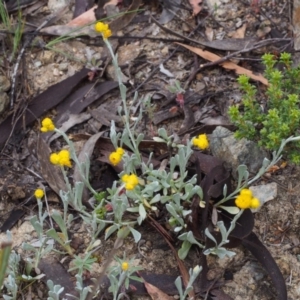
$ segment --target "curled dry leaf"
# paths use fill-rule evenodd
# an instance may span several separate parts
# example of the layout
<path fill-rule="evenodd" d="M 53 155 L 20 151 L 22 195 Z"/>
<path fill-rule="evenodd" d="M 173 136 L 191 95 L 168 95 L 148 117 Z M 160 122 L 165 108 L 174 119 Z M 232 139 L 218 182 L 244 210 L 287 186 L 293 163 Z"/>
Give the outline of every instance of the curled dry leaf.
<path fill-rule="evenodd" d="M 62 191 L 66 191 L 67 189 L 62 175 L 60 171 L 57 167 L 50 163 L 49 158 L 51 153 L 51 149 L 50 148 L 42 138 L 40 135 L 37 142 L 37 156 L 39 161 L 40 167 L 40 171 L 43 177 L 48 184 L 55 193 L 59 195 L 61 190 Z"/>
<path fill-rule="evenodd" d="M 108 2 L 103 6 L 104 8 L 109 5 L 113 5 L 117 6 L 118 4 L 122 2 L 122 0 L 111 0 Z"/>
<path fill-rule="evenodd" d="M 95 1 L 85 0 L 75 0 L 73 16 L 73 20 L 74 19 L 84 13 L 84 12 L 92 7 Z"/>
<path fill-rule="evenodd" d="M 206 27 L 205 32 L 205 34 L 208 40 L 211 41 L 213 40 L 214 35 L 214 31 L 212 27 Z"/>
<path fill-rule="evenodd" d="M 66 25 L 68 26 L 84 26 L 95 21 L 96 21 L 94 10 L 95 10 L 96 6 L 93 7 L 80 15 L 72 20 Z"/>
<path fill-rule="evenodd" d="M 260 74 L 256 75 L 251 71 L 245 68 L 241 67 L 234 63 L 229 61 L 226 61 L 219 64 L 226 69 L 233 70 L 239 75 L 243 74 L 248 76 L 253 79 L 259 81 L 265 85 L 268 85 L 268 80 Z M 211 52 L 202 50 L 202 49 L 190 46 L 180 43 L 176 43 L 195 53 L 203 58 L 212 62 L 219 60 L 221 57 Z"/>
<path fill-rule="evenodd" d="M 130 13 L 126 13 L 114 20 L 110 23 L 110 28 L 113 33 L 118 31 L 127 26 L 132 20 L 137 13 L 137 11 L 142 2 L 141 0 L 134 0 L 130 6 L 128 8 L 127 12 L 131 12 Z"/>
<path fill-rule="evenodd" d="M 263 26 L 257 30 L 256 35 L 257 37 L 261 39 L 262 38 L 266 36 L 267 34 L 271 32 L 271 27 L 269 26 L 264 26 L 263 28 Z"/>
<path fill-rule="evenodd" d="M 86 121 L 91 118 L 91 115 L 88 113 L 83 113 L 79 114 L 71 114 L 69 115 L 69 119 L 63 123 L 61 127 L 59 129 L 63 132 L 67 132 L 69 129 L 78 124 L 80 124 Z M 50 143 L 54 140 L 61 136 L 59 133 L 55 133 L 57 134 L 52 135 L 50 139 L 49 140 Z"/>
<path fill-rule="evenodd" d="M 192 5 L 193 11 L 193 15 L 195 16 L 201 11 L 202 7 L 200 5 L 202 4 L 202 0 L 189 0 L 191 7 Z"/>
<path fill-rule="evenodd" d="M 69 22 L 68 24 L 64 25 L 56 25 L 47 27 L 42 29 L 41 31 L 48 34 L 53 35 L 67 35 L 72 36 L 83 35 L 87 35 L 93 37 L 98 35 L 94 30 L 93 25 L 89 25 L 96 21 L 95 10 L 97 8 L 97 4 L 90 9 Z M 116 32 L 121 28 L 122 28 L 131 22 L 136 13 L 135 11 L 131 13 L 122 15 L 118 18 L 110 22 L 110 27 L 112 32 Z M 129 11 L 134 11 L 138 8 L 141 3 L 141 0 L 134 0 L 128 10 Z M 123 1 L 120 0 L 112 0 L 104 5 L 104 8 L 109 5 L 117 5 Z"/>
<path fill-rule="evenodd" d="M 78 157 L 79 162 L 82 163 L 87 162 L 87 160 L 89 160 L 93 152 L 95 145 L 98 140 L 103 134 L 105 132 L 101 131 L 103 132 L 99 132 L 88 139 L 88 140 L 85 144 Z M 77 165 L 75 165 L 73 177 L 74 182 L 78 182 L 82 181 L 82 179 L 80 173 L 79 166 Z M 87 188 L 85 187 L 84 186 L 83 202 L 87 202 L 88 198 Z"/>
<path fill-rule="evenodd" d="M 83 35 L 96 36 L 97 34 L 91 24 L 96 21 L 96 19 L 94 11 L 97 6 L 95 6 L 90 9 L 75 18 L 68 23 L 64 25 L 55 25 L 46 27 L 41 30 L 41 31 L 50 35 L 67 35 L 72 36 Z"/>
<path fill-rule="evenodd" d="M 163 10 L 159 19 L 159 23 L 162 24 L 166 24 L 174 18 L 176 14 L 180 7 L 181 1 L 182 0 L 173 0 L 172 2 L 170 1 L 165 1 L 164 5 L 163 6 Z"/>
<path fill-rule="evenodd" d="M 232 34 L 232 38 L 241 39 L 243 39 L 245 37 L 246 27 L 247 29 L 247 24 L 245 23 Z"/>
<path fill-rule="evenodd" d="M 169 296 L 168 295 L 153 285 L 145 281 L 144 284 L 146 289 L 148 293 L 151 297 L 151 299 L 156 300 L 170 300 L 174 298 Z"/>

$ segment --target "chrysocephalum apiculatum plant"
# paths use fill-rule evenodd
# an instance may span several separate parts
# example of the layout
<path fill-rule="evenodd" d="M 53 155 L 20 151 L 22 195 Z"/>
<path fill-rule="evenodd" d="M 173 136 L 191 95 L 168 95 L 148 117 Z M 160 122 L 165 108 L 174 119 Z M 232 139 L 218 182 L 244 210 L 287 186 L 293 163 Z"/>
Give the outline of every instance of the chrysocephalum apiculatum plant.
<path fill-rule="evenodd" d="M 209 139 L 204 133 L 193 138 L 184 145 L 174 143 L 174 139 L 162 128 L 158 130 L 159 137 L 155 137 L 156 141 L 165 142 L 174 153 L 169 160 L 169 169 L 155 169 L 151 161 L 152 153 L 145 163 L 139 150 L 139 145 L 144 136 L 140 134 L 136 137 L 134 133 L 142 114 L 130 125 L 130 115 L 126 100 L 126 87 L 122 84 L 121 74 L 116 57 L 108 40 L 111 34 L 109 26 L 99 21 L 95 26 L 95 30 L 100 33 L 112 56 L 114 65 L 119 82 L 122 106 L 119 110 L 120 115 L 123 109 L 124 128 L 122 133 L 117 133 L 113 121 L 111 127 L 110 138 L 115 150 L 110 153 L 108 160 L 113 166 L 123 163 L 123 169 L 119 175 L 119 179 L 114 182 L 112 187 L 100 193 L 94 190 L 89 181 L 89 172 L 90 162 L 87 156 L 85 162 L 80 162 L 75 152 L 74 146 L 66 134 L 57 128 L 51 119 L 45 118 L 42 122 L 41 132 L 54 131 L 62 136 L 68 145 L 68 149 L 64 149 L 50 155 L 49 162 L 60 167 L 68 190 L 59 192 L 63 205 L 63 213 L 54 210 L 50 213 L 49 209 L 43 211 L 42 197 L 46 199 L 46 195 L 42 189 L 36 189 L 35 194 L 38 204 L 38 216 L 32 217 L 30 221 L 37 232 L 40 245 L 38 250 L 27 244 L 23 245 L 23 249 L 32 252 L 34 257 L 30 261 L 33 268 L 38 268 L 38 263 L 42 256 L 53 250 L 54 244 L 46 244 L 50 239 L 54 240 L 66 254 L 72 257 L 73 265 L 68 271 L 76 271 L 76 288 L 80 300 L 86 300 L 89 293 L 95 294 L 99 290 L 83 286 L 82 275 L 84 271 L 90 271 L 95 258 L 91 256 L 99 243 L 99 234 L 106 227 L 105 238 L 109 238 L 112 234 L 116 233 L 115 250 L 131 232 L 136 243 L 140 240 L 141 236 L 137 229 L 140 224 L 151 214 L 164 207 L 169 224 L 172 229 L 182 243 L 178 253 L 181 260 L 186 257 L 192 245 L 199 247 L 205 255 L 213 254 L 222 257 L 236 254 L 226 249 L 230 234 L 234 228 L 238 219 L 245 209 L 256 208 L 260 205 L 260 201 L 254 197 L 248 187 L 265 173 L 269 167 L 277 163 L 284 147 L 291 141 L 297 142 L 300 137 L 286 139 L 280 145 L 277 152 L 273 152 L 273 161 L 265 159 L 262 167 L 254 177 L 250 179 L 246 166 L 242 165 L 238 167 L 238 182 L 235 190 L 229 196 L 225 185 L 223 191 L 224 197 L 214 204 L 214 209 L 225 210 L 233 215 L 230 225 L 227 229 L 221 220 L 214 225 L 221 234 L 221 240 L 217 241 L 207 227 L 204 235 L 213 242 L 214 246 L 206 249 L 204 245 L 195 238 L 192 231 L 188 231 L 186 220 L 191 214 L 191 204 L 194 196 L 200 197 L 200 208 L 203 195 L 201 187 L 197 185 L 196 174 L 191 179 L 187 175 L 187 165 L 190 157 L 195 149 L 203 151 L 209 147 Z M 142 280 L 133 274 L 142 268 L 134 265 L 134 258 L 127 259 L 125 255 L 123 259 L 115 258 L 117 264 L 107 268 L 107 275 L 110 281 L 110 291 L 115 299 L 119 299 L 124 296 L 129 285 L 129 280 Z M 76 255 L 70 245 L 68 230 L 72 225 L 73 217 L 68 211 L 69 204 L 78 212 L 90 234 L 90 241 L 82 256 Z M 180 300 L 184 300 L 193 289 L 193 283 L 202 269 L 200 265 L 189 270 L 189 280 L 183 290 L 180 276 L 174 283 L 178 289 Z M 63 287 L 48 280 L 47 285 L 49 289 L 48 300 L 58 299 L 63 291 Z M 10 273 L 4 284 L 8 292 L 12 294 L 17 294 L 18 286 L 16 279 L 18 274 Z M 82 182 L 71 183 L 67 176 L 66 169 L 76 165 L 80 173 Z M 94 209 L 87 209 L 82 202 L 82 195 L 84 186 L 89 190 L 95 204 Z M 58 226 L 61 232 L 56 231 L 51 220 L 51 229 L 44 230 L 44 219 L 49 215 Z M 247 79 L 242 79 L 249 99 L 253 98 L 256 90 L 250 85 Z M 235 198 L 233 206 L 223 206 L 226 202 Z M 36 280 L 40 277 L 34 278 L 27 276 L 26 280 Z M 260 109 L 254 102 L 253 110 Z"/>

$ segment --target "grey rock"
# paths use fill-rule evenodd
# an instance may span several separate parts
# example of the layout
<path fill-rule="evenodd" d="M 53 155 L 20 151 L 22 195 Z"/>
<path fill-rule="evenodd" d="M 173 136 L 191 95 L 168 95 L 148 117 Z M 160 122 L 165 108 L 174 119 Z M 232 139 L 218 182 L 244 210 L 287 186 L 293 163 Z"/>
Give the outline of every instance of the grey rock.
<path fill-rule="evenodd" d="M 237 173 L 237 167 L 242 164 L 246 165 L 250 173 L 256 173 L 262 165 L 263 159 L 269 156 L 267 152 L 259 148 L 256 143 L 245 139 L 238 140 L 234 138 L 234 133 L 224 127 L 218 126 L 213 132 L 210 137 L 210 147 L 211 151 L 214 156 L 223 160 L 225 164 L 225 167 L 232 169 L 232 174 L 236 179 Z"/>
<path fill-rule="evenodd" d="M 59 66 L 59 70 L 62 71 L 67 71 L 68 69 L 69 63 L 60 63 Z"/>
<path fill-rule="evenodd" d="M 261 205 L 259 208 L 255 209 L 251 209 L 253 213 L 254 212 L 258 212 L 265 203 L 276 198 L 277 196 L 278 186 L 277 188 L 277 183 L 273 182 L 272 183 L 255 186 L 252 186 L 249 188 L 252 192 L 254 197 L 258 198 L 260 201 Z"/>
<path fill-rule="evenodd" d="M 0 115 L 5 111 L 8 106 L 9 102 L 9 97 L 6 93 L 2 92 L 0 92 Z"/>
<path fill-rule="evenodd" d="M 43 51 L 40 56 L 39 58 L 41 63 L 44 65 L 46 65 L 54 62 L 55 54 L 53 51 Z"/>
<path fill-rule="evenodd" d="M 0 75 L 0 92 L 6 92 L 10 89 L 11 85 L 10 81 L 9 80 L 6 76 Z"/>
<path fill-rule="evenodd" d="M 37 68 L 41 67 L 42 63 L 41 61 L 35 61 L 34 63 L 34 67 Z"/>
<path fill-rule="evenodd" d="M 57 12 L 65 7 L 68 7 L 66 6 L 70 5 L 70 0 L 48 0 L 48 6 L 49 10 L 53 13 Z"/>

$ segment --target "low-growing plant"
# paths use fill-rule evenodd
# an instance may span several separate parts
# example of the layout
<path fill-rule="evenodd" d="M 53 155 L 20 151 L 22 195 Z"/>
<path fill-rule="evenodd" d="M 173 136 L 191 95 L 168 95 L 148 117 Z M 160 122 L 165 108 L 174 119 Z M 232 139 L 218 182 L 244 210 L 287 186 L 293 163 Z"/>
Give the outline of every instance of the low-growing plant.
<path fill-rule="evenodd" d="M 23 279 L 34 280 L 41 277 L 30 277 L 32 269 L 39 273 L 38 267 L 40 259 L 51 251 L 57 251 L 56 246 L 65 250 L 62 254 L 71 256 L 73 265 L 68 271 L 75 271 L 77 296 L 71 295 L 75 299 L 85 300 L 90 292 L 97 293 L 97 288 L 93 291 L 91 287 L 83 285 L 82 276 L 85 272 L 89 272 L 96 260 L 92 255 L 99 245 L 99 235 L 105 228 L 105 240 L 116 234 L 114 250 L 118 249 L 128 235 L 132 235 L 136 243 L 142 238 L 138 228 L 146 219 L 150 219 L 163 210 L 170 229 L 182 244 L 177 255 L 184 260 L 193 245 L 198 246 L 204 255 L 214 254 L 221 258 L 236 254 L 225 247 L 230 241 L 230 237 L 244 211 L 260 206 L 260 201 L 254 197 L 248 187 L 259 178 L 272 166 L 277 163 L 285 146 L 289 143 L 299 141 L 300 137 L 292 137 L 284 139 L 273 153 L 273 160 L 265 159 L 259 172 L 250 180 L 246 166 L 242 165 L 238 167 L 238 180 L 235 189 L 228 188 L 226 184 L 222 185 L 223 193 L 214 199 L 203 200 L 205 187 L 201 187 L 197 181 L 197 174 L 189 175 L 186 169 L 195 150 L 205 151 L 209 146 L 209 139 L 205 134 L 201 134 L 182 144 L 176 142 L 174 136 L 169 136 L 164 128 L 160 128 L 154 140 L 166 144 L 169 156 L 165 164 L 154 168 L 151 152 L 148 158 L 143 157 L 139 146 L 144 138 L 143 134 L 134 134 L 142 117 L 142 112 L 132 120 L 126 96 L 127 88 L 122 82 L 122 74 L 108 37 L 112 34 L 107 24 L 100 22 L 95 25 L 96 31 L 100 32 L 110 53 L 119 83 L 122 105 L 118 111 L 124 122 L 123 132 L 117 132 L 113 120 L 111 125 L 110 136 L 111 142 L 115 150 L 110 153 L 108 160 L 114 166 L 123 163 L 119 178 L 106 191 L 98 192 L 90 185 L 90 161 L 87 155 L 85 161 L 79 161 L 74 145 L 65 133 L 56 127 L 51 118 L 45 118 L 42 122 L 41 132 L 53 131 L 63 137 L 68 147 L 50 155 L 49 161 L 61 169 L 67 190 L 59 192 L 63 207 L 62 213 L 56 210 L 43 210 L 42 198 L 46 196 L 40 188 L 35 193 L 38 204 L 38 216 L 34 216 L 29 220 L 37 233 L 38 247 L 28 244 L 23 244 L 23 250 L 29 251 L 31 255 L 27 261 L 29 271 Z M 142 281 L 134 274 L 142 268 L 134 265 L 132 259 L 127 259 L 125 255 L 123 259 L 115 258 L 116 264 L 105 269 L 110 283 L 109 291 L 116 300 L 126 296 L 130 280 Z M 74 221 L 73 215 L 68 212 L 69 205 L 77 212 L 87 229 L 90 239 L 83 253 L 77 256 L 72 248 L 69 232 Z M 229 222 L 225 223 L 217 218 L 215 222 L 203 221 L 203 230 L 195 237 L 189 226 L 193 221 L 193 204 L 197 199 L 199 203 L 194 210 L 210 208 L 216 215 L 220 211 L 230 213 Z M 201 270 L 201 266 L 197 266 L 189 271 L 189 278 L 184 289 L 180 278 L 176 279 L 175 284 L 179 292 L 180 299 L 184 300 L 192 292 L 193 284 Z M 64 288 L 48 279 L 49 300 L 59 299 Z M 4 285 L 9 293 L 17 289 L 16 274 L 11 271 L 6 279 Z M 72 183 L 65 168 L 71 168 L 73 163 L 77 166 L 82 181 Z M 89 191 L 94 204 L 92 209 L 85 207 L 82 200 L 84 187 Z M 51 218 L 51 228 L 46 231 L 44 223 L 46 217 Z M 52 220 L 59 226 L 54 228 Z M 133 101 L 137 100 L 136 93 Z M 176 84 L 178 91 L 180 84 Z"/>
<path fill-rule="evenodd" d="M 202 267 L 199 267 L 197 264 L 194 268 L 189 270 L 189 280 L 186 287 L 185 286 L 185 290 L 182 289 L 182 282 L 181 277 L 177 277 L 177 278 L 175 281 L 175 285 L 179 293 L 179 299 L 181 300 L 185 300 L 189 293 L 189 292 L 193 290 L 193 284 L 195 280 L 196 280 L 202 269 Z"/>
<path fill-rule="evenodd" d="M 123 296 L 126 296 L 126 291 L 129 287 L 129 283 L 130 279 L 135 281 L 144 282 L 141 278 L 134 275 L 133 274 L 143 269 L 142 267 L 134 265 L 134 258 L 127 260 L 125 254 L 122 260 L 115 256 L 116 264 L 110 267 L 108 271 L 108 277 L 110 281 L 110 285 L 109 290 L 113 295 L 113 300 L 118 300 L 123 298 Z"/>
<path fill-rule="evenodd" d="M 238 106 L 231 106 L 228 113 L 232 122 L 238 127 L 234 137 L 241 138 L 246 138 L 257 142 L 259 146 L 272 151 L 279 149 L 281 142 L 291 136 L 299 135 L 300 115 L 299 101 L 300 81 L 300 67 L 296 68 L 292 67 L 291 55 L 287 53 L 282 53 L 279 58 L 279 62 L 283 68 L 283 72 L 276 68 L 277 60 L 274 55 L 270 54 L 263 55 L 262 60 L 265 67 L 265 77 L 269 80 L 269 85 L 265 92 L 264 103 L 260 104 L 257 98 L 257 90 L 255 86 L 249 82 L 249 78 L 245 75 L 241 75 L 237 80 L 243 93 L 242 104 L 242 108 Z M 293 163 L 300 164 L 300 142 L 298 141 L 288 145 L 283 152 Z"/>

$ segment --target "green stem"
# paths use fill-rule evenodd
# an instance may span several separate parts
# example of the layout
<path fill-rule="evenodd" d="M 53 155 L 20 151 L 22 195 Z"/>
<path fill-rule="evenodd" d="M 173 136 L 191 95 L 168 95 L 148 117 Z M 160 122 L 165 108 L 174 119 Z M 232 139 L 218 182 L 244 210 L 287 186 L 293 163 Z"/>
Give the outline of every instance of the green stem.
<path fill-rule="evenodd" d="M 273 166 L 281 159 L 281 154 L 284 148 L 289 142 L 298 141 L 300 140 L 300 136 L 296 136 L 298 137 L 290 137 L 287 139 L 282 141 L 279 149 L 277 152 L 273 152 L 273 158 L 271 162 L 266 166 L 261 167 L 261 168 L 256 175 L 250 180 L 242 185 L 232 193 L 218 202 L 213 206 L 217 207 L 231 199 L 236 195 L 243 189 L 249 186 L 257 180 L 262 176 Z"/>
<path fill-rule="evenodd" d="M 138 149 L 138 144 L 137 146 L 136 141 L 130 128 L 130 118 L 129 113 L 126 102 L 126 94 L 127 90 L 126 86 L 122 83 L 122 73 L 119 66 L 118 65 L 117 57 L 114 53 L 114 52 L 110 43 L 107 39 L 103 39 L 107 47 L 108 48 L 112 58 L 112 62 L 114 66 L 116 75 L 118 79 L 119 86 L 120 92 L 121 97 L 126 120 L 125 121 L 125 128 L 130 138 L 133 147 L 132 151 L 133 150 L 135 154 L 139 159 L 141 164 L 142 161 L 141 156 Z"/>
<path fill-rule="evenodd" d="M 71 142 L 66 134 L 60 130 L 56 128 L 55 127 L 55 132 L 61 135 L 67 143 L 70 148 L 70 153 L 71 151 L 72 158 L 77 166 L 81 177 L 81 179 L 86 186 L 91 192 L 95 197 L 98 193 L 94 190 L 90 184 L 89 180 L 86 178 L 81 166 L 81 164 L 79 161 L 75 151 L 74 144 Z M 68 187 L 68 188 L 71 192 L 71 186 L 68 180 L 67 176 L 64 176 L 65 181 L 66 180 Z"/>

